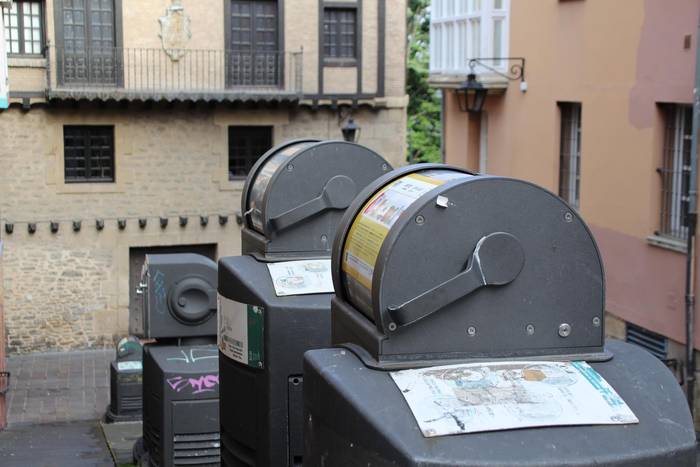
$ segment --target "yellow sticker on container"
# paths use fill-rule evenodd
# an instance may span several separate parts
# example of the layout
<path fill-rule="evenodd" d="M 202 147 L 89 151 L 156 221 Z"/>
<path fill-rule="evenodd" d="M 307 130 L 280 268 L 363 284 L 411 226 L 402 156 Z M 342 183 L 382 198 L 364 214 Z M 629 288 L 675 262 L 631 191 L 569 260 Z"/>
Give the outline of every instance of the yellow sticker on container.
<path fill-rule="evenodd" d="M 372 287 L 372 279 L 377 258 L 382 245 L 391 228 L 400 216 L 409 206 L 426 193 L 450 180 L 470 176 L 465 173 L 441 169 L 443 170 L 428 170 L 407 175 L 395 180 L 384 187 L 367 202 L 355 219 L 346 238 L 343 253 L 342 269 L 348 276 L 356 281 L 369 292 Z"/>

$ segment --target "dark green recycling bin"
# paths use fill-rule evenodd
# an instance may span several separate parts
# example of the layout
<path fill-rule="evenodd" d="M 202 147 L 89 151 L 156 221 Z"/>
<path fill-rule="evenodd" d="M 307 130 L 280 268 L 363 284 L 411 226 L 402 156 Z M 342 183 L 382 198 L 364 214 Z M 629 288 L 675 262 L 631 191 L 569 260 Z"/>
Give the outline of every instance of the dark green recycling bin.
<path fill-rule="evenodd" d="M 273 148 L 258 161 L 247 178 L 242 199 L 243 224 L 242 237 L 242 256 L 221 258 L 219 262 L 219 293 L 220 407 L 222 464 L 228 466 L 272 466 L 299 465 L 303 462 L 302 375 L 302 360 L 305 350 L 330 346 L 330 302 L 332 290 L 330 271 L 331 243 L 342 215 L 357 194 L 371 182 L 391 169 L 387 162 L 373 151 L 360 145 L 339 141 L 297 140 Z"/>
<path fill-rule="evenodd" d="M 306 466 L 572 466 L 595 465 L 628 466 L 694 466 L 696 461 L 695 430 L 683 393 L 669 370 L 651 354 L 630 344 L 604 341 L 604 268 L 593 237 L 578 213 L 555 195 L 525 181 L 468 173 L 459 169 L 433 164 L 412 166 L 393 171 L 368 186 L 347 209 L 334 241 L 332 267 L 335 292 L 331 306 L 332 348 L 308 351 L 304 359 L 304 462 Z"/>

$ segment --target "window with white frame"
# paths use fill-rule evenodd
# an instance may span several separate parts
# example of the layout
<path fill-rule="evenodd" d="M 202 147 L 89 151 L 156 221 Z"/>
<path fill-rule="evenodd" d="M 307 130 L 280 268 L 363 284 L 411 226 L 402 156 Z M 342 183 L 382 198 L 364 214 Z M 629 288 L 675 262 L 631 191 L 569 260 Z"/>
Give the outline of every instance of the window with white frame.
<path fill-rule="evenodd" d="M 433 0 L 431 7 L 430 46 L 430 72 L 437 74 L 466 74 L 470 72 L 469 60 L 473 58 L 489 58 L 494 60 L 485 61 L 485 64 L 498 69 L 504 69 L 507 65 L 504 60 L 497 60 L 508 56 L 508 40 L 509 0 Z M 474 72 L 485 71 L 477 67 Z"/>
<path fill-rule="evenodd" d="M 2 15 L 4 23 L 5 37 L 8 53 L 14 55 L 39 55 L 43 54 L 43 45 L 44 41 L 43 32 L 43 7 L 41 1 L 33 0 L 15 0 L 8 9 L 7 7 Z"/>
<path fill-rule="evenodd" d="M 570 204 L 574 209 L 579 209 L 580 203 L 581 152 L 581 104 L 574 102 L 558 102 L 561 120 L 560 137 L 560 166 L 559 189 L 559 196 Z"/>
<path fill-rule="evenodd" d="M 662 106 L 665 126 L 665 131 L 662 164 L 658 171 L 662 179 L 660 230 L 656 234 L 681 240 L 687 240 L 688 230 L 685 220 L 689 198 L 688 191 L 690 178 L 692 113 L 692 106 L 683 104 L 671 104 Z"/>

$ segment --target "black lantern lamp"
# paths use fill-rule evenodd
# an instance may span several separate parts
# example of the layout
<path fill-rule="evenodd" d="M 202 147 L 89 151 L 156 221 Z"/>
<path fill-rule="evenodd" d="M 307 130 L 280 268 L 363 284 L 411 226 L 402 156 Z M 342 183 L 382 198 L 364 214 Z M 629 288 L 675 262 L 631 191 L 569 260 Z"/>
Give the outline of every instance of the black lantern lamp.
<path fill-rule="evenodd" d="M 345 123 L 341 128 L 343 139 L 347 142 L 356 143 L 359 139 L 361 128 L 354 120 L 351 115 Z"/>
<path fill-rule="evenodd" d="M 456 92 L 461 112 L 476 113 L 480 113 L 483 108 L 488 90 L 480 83 L 476 80 L 476 76 L 474 73 L 470 73 L 467 78 L 468 79 L 456 89 Z"/>

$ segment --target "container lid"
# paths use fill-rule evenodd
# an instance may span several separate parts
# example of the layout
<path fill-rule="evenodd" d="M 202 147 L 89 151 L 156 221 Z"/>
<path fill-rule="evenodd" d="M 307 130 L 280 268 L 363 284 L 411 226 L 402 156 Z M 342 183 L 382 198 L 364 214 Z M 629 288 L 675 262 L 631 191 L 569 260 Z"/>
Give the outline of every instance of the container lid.
<path fill-rule="evenodd" d="M 356 144 L 340 141 L 296 140 L 277 146 L 263 155 L 250 172 L 244 188 L 242 211 L 244 215 L 243 254 L 254 254 L 266 258 L 304 256 L 330 256 L 331 242 L 341 216 L 357 194 L 372 181 L 391 170 L 390 165 L 374 151 Z"/>
<path fill-rule="evenodd" d="M 529 182 L 501 177 L 470 174 L 464 170 L 442 165 L 417 165 L 397 169 L 366 188 L 346 211 L 334 243 L 332 267 L 336 294 L 333 304 L 333 343 L 355 343 L 379 358 L 430 360 L 477 358 L 491 355 L 590 354 L 603 353 L 604 275 L 594 238 L 576 211 L 555 195 Z"/>

